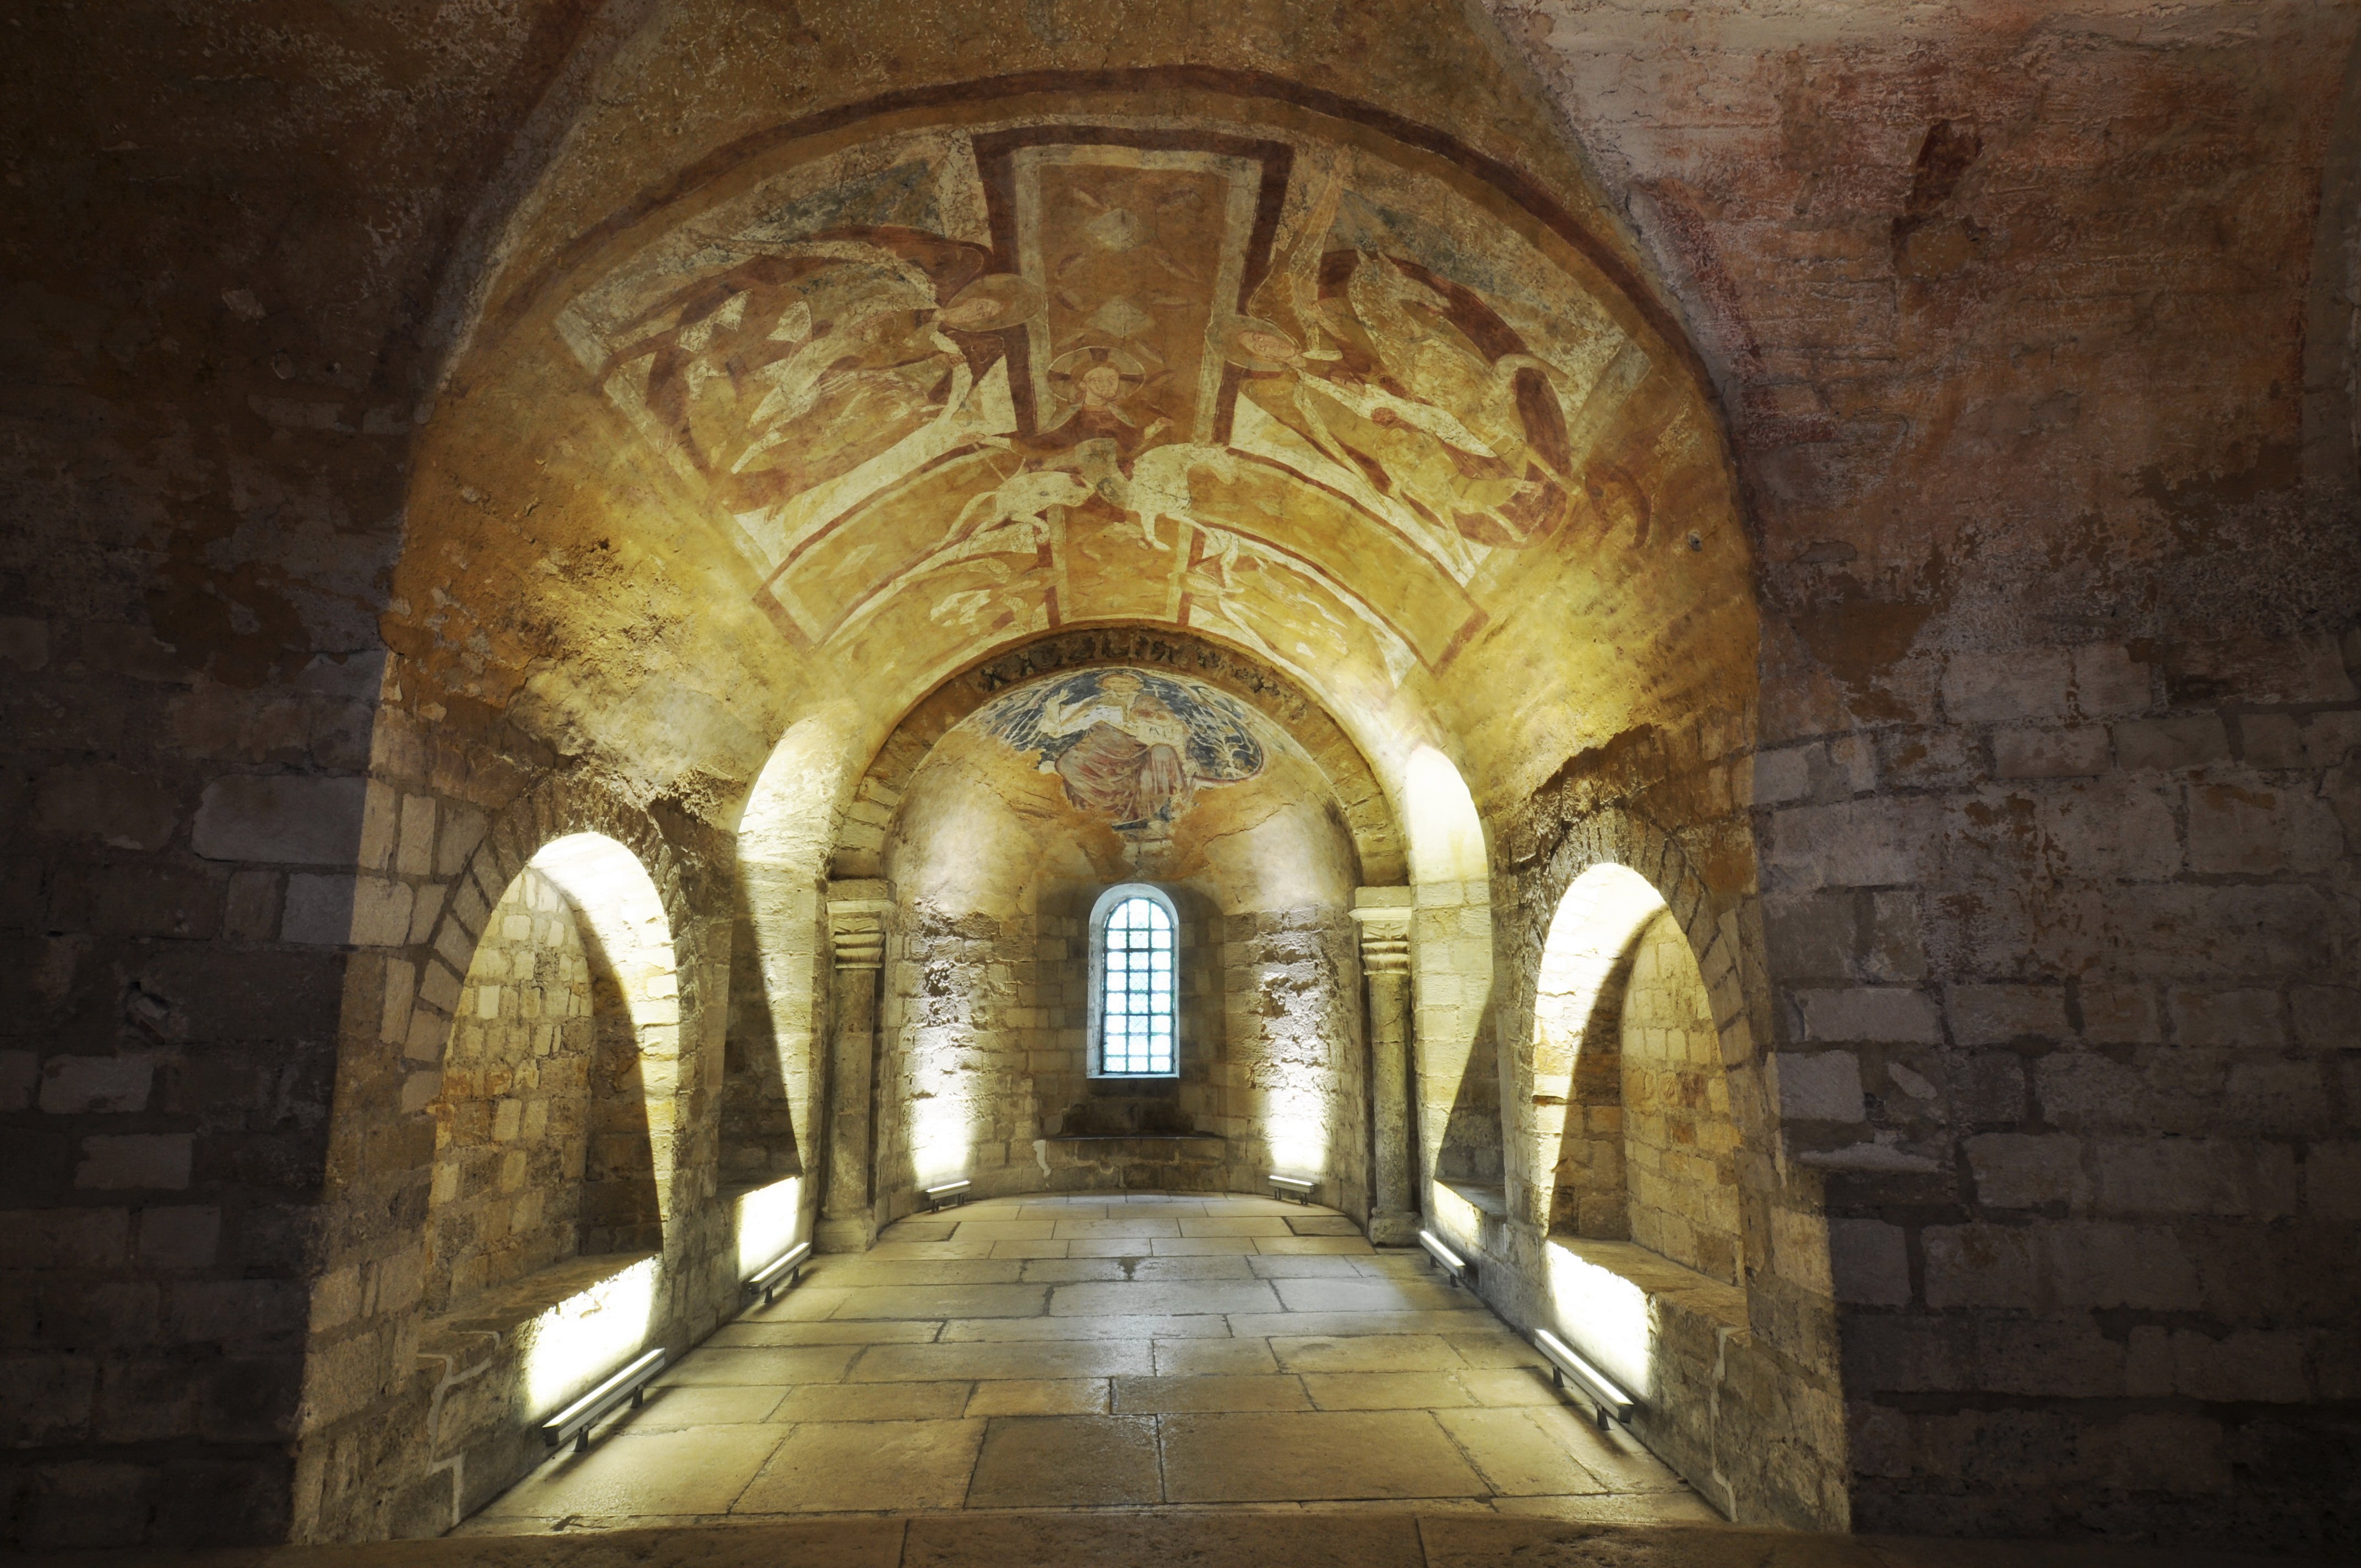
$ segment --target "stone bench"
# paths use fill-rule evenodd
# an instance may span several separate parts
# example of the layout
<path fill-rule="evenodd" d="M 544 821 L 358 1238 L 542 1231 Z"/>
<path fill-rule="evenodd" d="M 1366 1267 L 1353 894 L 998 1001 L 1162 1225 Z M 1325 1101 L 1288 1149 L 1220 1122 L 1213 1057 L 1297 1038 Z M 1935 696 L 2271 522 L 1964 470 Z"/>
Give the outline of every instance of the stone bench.
<path fill-rule="evenodd" d="M 1056 1135 L 1039 1141 L 1034 1146 L 1045 1173 L 1046 1187 L 1050 1190 L 1223 1190 L 1229 1183 L 1230 1141 L 1216 1135 Z"/>
<path fill-rule="evenodd" d="M 1678 1470 L 1727 1515 L 1732 1510 L 1727 1476 L 1760 1463 L 1725 1464 L 1738 1450 L 1782 1440 L 1784 1412 L 1765 1408 L 1764 1392 L 1777 1384 L 1757 1353 L 1748 1322 L 1746 1292 L 1630 1242 L 1552 1235 L 1546 1245 L 1548 1292 L 1558 1320 L 1549 1327 L 1637 1399 L 1631 1430 L 1650 1449 Z"/>
<path fill-rule="evenodd" d="M 657 1254 L 599 1254 L 568 1259 L 489 1290 L 422 1327 L 414 1376 L 405 1387 L 399 1412 L 388 1412 L 388 1429 L 425 1448 L 405 1470 L 421 1475 L 394 1509 L 394 1531 L 401 1535 L 441 1534 L 548 1457 L 538 1424 L 647 1344 L 655 1329 Z"/>

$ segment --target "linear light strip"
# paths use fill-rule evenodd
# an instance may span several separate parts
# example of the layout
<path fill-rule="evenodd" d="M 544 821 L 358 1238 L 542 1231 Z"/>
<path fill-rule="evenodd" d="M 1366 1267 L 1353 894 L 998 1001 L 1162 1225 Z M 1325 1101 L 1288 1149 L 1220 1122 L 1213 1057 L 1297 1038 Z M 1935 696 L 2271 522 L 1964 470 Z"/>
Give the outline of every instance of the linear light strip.
<path fill-rule="evenodd" d="M 782 1287 L 780 1280 L 783 1275 L 790 1276 L 787 1285 L 799 1283 L 801 1266 L 809 1260 L 812 1253 L 811 1243 L 807 1240 L 794 1245 L 743 1282 L 749 1293 L 759 1291 L 767 1306 Z"/>
<path fill-rule="evenodd" d="M 1605 1430 L 1609 1417 L 1628 1426 L 1636 1405 L 1631 1398 L 1550 1331 L 1538 1328 L 1533 1337 L 1536 1345 L 1553 1365 L 1554 1379 L 1561 1387 L 1570 1376 L 1596 1407 L 1599 1429 Z"/>
<path fill-rule="evenodd" d="M 660 1347 L 643 1353 L 604 1382 L 543 1424 L 541 1428 L 546 1447 L 556 1449 L 570 1436 L 575 1441 L 577 1454 L 588 1452 L 590 1429 L 628 1395 L 634 1409 L 642 1404 L 645 1383 L 666 1364 L 666 1352 Z"/>
<path fill-rule="evenodd" d="M 1474 1282 L 1474 1266 L 1460 1256 L 1430 1231 L 1422 1230 L 1418 1234 L 1421 1245 L 1440 1264 L 1454 1285 L 1465 1285 L 1472 1289 Z"/>

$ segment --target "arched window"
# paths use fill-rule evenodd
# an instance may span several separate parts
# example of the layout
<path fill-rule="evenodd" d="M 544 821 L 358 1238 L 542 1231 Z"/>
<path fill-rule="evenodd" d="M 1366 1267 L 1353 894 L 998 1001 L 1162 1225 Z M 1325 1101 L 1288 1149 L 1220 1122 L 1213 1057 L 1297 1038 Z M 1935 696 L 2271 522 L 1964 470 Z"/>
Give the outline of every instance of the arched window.
<path fill-rule="evenodd" d="M 1110 889 L 1099 899 L 1092 916 L 1092 981 L 1090 1001 L 1091 1074 L 1101 1077 L 1177 1077 L 1177 956 L 1179 927 L 1175 908 L 1163 893 L 1144 884 L 1128 884 Z"/>

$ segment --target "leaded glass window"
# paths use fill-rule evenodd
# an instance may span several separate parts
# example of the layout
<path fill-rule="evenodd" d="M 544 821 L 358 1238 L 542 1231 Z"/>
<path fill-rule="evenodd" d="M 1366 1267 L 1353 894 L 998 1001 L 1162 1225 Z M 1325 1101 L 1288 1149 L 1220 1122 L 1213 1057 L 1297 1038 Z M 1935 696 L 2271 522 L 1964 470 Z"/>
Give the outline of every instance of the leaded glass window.
<path fill-rule="evenodd" d="M 1116 890 L 1125 894 L 1106 910 L 1099 929 L 1098 1073 L 1108 1076 L 1173 1076 L 1176 1071 L 1177 1003 L 1176 998 L 1177 924 L 1165 901 L 1144 891 Z"/>

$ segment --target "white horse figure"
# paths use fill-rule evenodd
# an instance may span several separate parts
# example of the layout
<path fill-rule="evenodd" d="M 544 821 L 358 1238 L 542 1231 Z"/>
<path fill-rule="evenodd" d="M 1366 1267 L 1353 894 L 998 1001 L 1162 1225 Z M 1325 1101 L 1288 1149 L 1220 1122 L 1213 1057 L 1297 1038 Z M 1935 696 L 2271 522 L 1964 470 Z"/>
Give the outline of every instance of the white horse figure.
<path fill-rule="evenodd" d="M 1237 459 L 1226 447 L 1200 444 L 1174 444 L 1155 448 L 1136 458 L 1121 500 L 1126 510 L 1138 514 L 1144 540 L 1157 549 L 1171 548 L 1159 538 L 1158 525 L 1165 517 L 1203 528 L 1211 527 L 1196 515 L 1191 476 L 1195 470 L 1209 470 L 1223 481 L 1235 483 L 1240 477 Z"/>
<path fill-rule="evenodd" d="M 1046 528 L 1049 510 L 1078 507 L 1093 494 L 1092 487 L 1073 472 L 1062 468 L 1016 472 L 993 488 L 974 495 L 960 511 L 945 538 L 945 545 L 975 532 L 988 532 L 1016 523 L 1037 529 Z"/>

